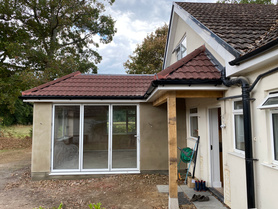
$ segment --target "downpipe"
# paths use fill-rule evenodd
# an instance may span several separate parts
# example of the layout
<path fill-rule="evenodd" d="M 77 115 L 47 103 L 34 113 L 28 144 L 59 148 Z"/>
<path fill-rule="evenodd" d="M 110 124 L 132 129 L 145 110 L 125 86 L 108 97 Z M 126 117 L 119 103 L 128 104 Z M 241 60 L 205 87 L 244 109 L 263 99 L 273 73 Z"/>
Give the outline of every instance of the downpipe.
<path fill-rule="evenodd" d="M 245 154 L 246 176 L 246 182 L 247 196 L 247 200 L 248 208 L 251 209 L 255 208 L 255 194 L 254 173 L 253 156 L 252 139 L 251 120 L 250 99 L 250 87 L 249 83 L 247 79 L 243 77 L 239 77 L 234 79 L 228 80 L 226 77 L 225 73 L 225 69 L 223 69 L 221 73 L 221 78 L 225 86 L 229 87 L 233 85 L 241 85 L 242 91 L 243 114 L 244 122 L 244 130 L 245 150 Z"/>

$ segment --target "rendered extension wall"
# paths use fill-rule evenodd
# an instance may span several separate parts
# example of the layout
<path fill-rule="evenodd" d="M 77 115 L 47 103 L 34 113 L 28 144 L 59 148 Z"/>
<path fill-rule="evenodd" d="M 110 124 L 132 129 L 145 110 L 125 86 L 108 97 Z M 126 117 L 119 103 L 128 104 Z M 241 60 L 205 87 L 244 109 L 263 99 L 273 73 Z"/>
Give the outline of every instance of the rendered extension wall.
<path fill-rule="evenodd" d="M 162 105 L 159 107 L 153 107 L 151 103 L 140 103 L 140 141 L 141 171 L 163 171 L 168 170 L 168 140 L 167 133 L 168 135 L 167 126 L 167 104 Z M 49 178 L 51 154 L 51 133 L 52 111 L 52 103 L 35 103 L 34 106 L 33 131 L 32 158 L 32 165 L 31 170 L 33 179 L 38 179 Z M 178 146 L 182 147 L 182 148 L 186 146 L 186 132 L 185 123 L 186 119 L 185 108 L 185 101 L 182 99 L 177 99 L 177 112 Z"/>
<path fill-rule="evenodd" d="M 167 115 L 167 104 L 164 104 L 158 107 L 153 107 L 152 103 L 140 103 L 140 124 L 141 154 L 140 152 L 141 160 L 141 171 L 168 170 L 168 138 Z M 177 124 L 178 142 L 178 146 L 182 148 L 186 147 L 186 120 L 185 103 L 184 99 L 177 99 Z M 178 153 L 178 161 L 179 159 L 179 152 L 177 149 Z"/>
<path fill-rule="evenodd" d="M 32 178 L 36 179 L 37 178 L 44 178 L 46 173 L 50 172 L 51 138 L 51 133 L 52 111 L 52 103 L 34 103 L 33 116 L 33 128 L 32 155 L 31 166 Z"/>

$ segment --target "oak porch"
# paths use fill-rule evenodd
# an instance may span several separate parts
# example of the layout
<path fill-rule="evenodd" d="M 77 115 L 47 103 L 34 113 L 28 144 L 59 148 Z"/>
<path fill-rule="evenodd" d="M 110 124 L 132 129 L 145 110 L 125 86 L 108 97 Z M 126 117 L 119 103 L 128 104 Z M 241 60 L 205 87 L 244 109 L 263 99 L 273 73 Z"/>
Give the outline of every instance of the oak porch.
<path fill-rule="evenodd" d="M 177 167 L 177 127 L 176 102 L 176 98 L 219 98 L 223 96 L 223 92 L 218 90 L 190 90 L 185 91 L 168 91 L 153 102 L 153 106 L 158 106 L 166 102 L 167 102 L 167 109 L 168 131 L 168 154 L 169 186 L 169 208 L 174 209 L 179 208 L 178 201 L 178 186 L 177 182 L 178 178 Z"/>

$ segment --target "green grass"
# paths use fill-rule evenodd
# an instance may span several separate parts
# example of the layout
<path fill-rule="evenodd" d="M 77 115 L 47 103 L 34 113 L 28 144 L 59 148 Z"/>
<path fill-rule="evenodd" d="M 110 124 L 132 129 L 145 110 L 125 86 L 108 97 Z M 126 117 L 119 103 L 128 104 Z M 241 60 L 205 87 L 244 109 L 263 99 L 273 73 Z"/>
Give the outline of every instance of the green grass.
<path fill-rule="evenodd" d="M 21 138 L 25 138 L 26 136 L 30 137 L 31 135 L 32 125 L 15 125 L 13 126 L 9 126 L 1 127 L 0 130 L 1 131 L 3 136 L 6 137 Z"/>

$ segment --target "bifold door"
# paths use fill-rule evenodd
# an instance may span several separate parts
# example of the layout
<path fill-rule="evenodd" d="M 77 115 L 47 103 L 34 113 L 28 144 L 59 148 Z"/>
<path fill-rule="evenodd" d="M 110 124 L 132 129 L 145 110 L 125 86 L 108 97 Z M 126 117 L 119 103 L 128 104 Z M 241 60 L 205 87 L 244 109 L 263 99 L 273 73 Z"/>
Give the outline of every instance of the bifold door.
<path fill-rule="evenodd" d="M 137 133 L 138 129 L 138 105 L 54 105 L 53 117 L 52 146 L 52 172 L 81 172 L 101 172 L 118 172 L 139 171 L 139 137 Z"/>

